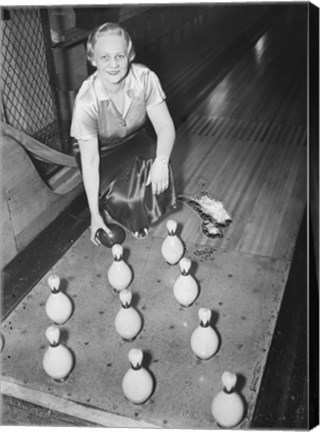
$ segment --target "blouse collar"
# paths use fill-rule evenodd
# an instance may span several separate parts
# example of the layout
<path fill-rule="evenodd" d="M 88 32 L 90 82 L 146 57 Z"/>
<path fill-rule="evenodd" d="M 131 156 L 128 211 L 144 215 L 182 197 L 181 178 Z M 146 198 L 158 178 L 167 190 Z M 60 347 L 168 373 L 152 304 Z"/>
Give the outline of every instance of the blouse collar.
<path fill-rule="evenodd" d="M 107 92 L 103 84 L 96 71 L 94 74 L 94 80 L 95 91 L 98 101 L 101 101 L 110 100 L 110 97 Z M 132 80 L 131 74 L 131 70 L 129 70 L 128 74 L 125 79 L 124 85 L 124 89 L 126 96 L 127 96 L 131 99 L 132 92 L 131 91 L 134 87 Z"/>

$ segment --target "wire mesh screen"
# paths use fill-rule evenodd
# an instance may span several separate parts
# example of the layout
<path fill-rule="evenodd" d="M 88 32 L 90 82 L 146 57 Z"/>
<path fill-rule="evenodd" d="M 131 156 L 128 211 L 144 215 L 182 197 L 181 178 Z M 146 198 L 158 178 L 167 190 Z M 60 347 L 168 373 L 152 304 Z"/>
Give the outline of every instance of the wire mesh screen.
<path fill-rule="evenodd" d="M 40 9 L 36 8 L 12 8 L 1 21 L 1 59 L 2 69 L 1 73 L 2 109 L 2 120 L 12 126 L 24 132 L 49 146 L 58 150 L 62 150 L 62 139 L 59 121 L 58 108 L 54 92 L 54 86 L 48 61 L 48 50 L 46 49 L 45 38 Z"/>

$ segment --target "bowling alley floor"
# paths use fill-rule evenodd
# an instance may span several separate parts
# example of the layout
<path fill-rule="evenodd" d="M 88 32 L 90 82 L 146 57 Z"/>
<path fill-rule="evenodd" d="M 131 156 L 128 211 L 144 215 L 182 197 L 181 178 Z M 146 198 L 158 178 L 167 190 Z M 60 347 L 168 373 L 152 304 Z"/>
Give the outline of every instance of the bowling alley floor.
<path fill-rule="evenodd" d="M 176 266 L 170 267 L 161 259 L 160 246 L 166 234 L 165 219 L 152 228 L 149 237 L 143 241 L 136 241 L 128 234 L 125 243 L 125 258 L 134 270 L 134 279 L 131 287 L 135 297 L 135 305 L 144 317 L 144 329 L 134 343 L 123 343 L 113 331 L 113 318 L 120 305 L 106 281 L 106 271 L 111 262 L 111 250 L 93 247 L 89 240 L 87 211 L 83 195 L 19 256 L 4 275 L 13 288 L 4 295 L 5 314 L 2 329 L 5 339 L 2 361 L 3 424 L 137 426 L 216 429 L 216 425 L 209 412 L 210 399 L 219 390 L 221 373 L 228 368 L 239 374 L 239 389 L 247 402 L 247 412 L 239 428 L 287 428 L 302 429 L 307 427 L 307 298 L 306 133 L 306 55 L 303 36 L 306 32 L 303 13 L 294 8 L 270 24 L 268 31 L 262 34 L 178 128 L 176 144 L 172 159 L 178 193 L 194 197 L 204 189 L 214 198 L 222 201 L 233 220 L 231 225 L 223 230 L 223 238 L 207 238 L 201 231 L 201 217 L 182 203 L 171 216 L 179 223 L 179 234 L 186 246 L 186 254 L 192 260 L 194 275 L 199 280 L 201 291 L 197 302 L 189 310 L 179 307 L 172 295 L 172 285 L 179 272 Z M 74 352 L 77 364 L 65 384 L 53 383 L 41 368 L 41 357 L 46 345 L 44 331 L 48 322 L 44 313 L 44 305 L 47 294 L 46 277 L 55 271 L 64 281 L 64 287 L 74 302 L 74 314 L 64 328 L 63 339 Z M 155 391 L 146 406 L 132 406 L 123 397 L 118 383 L 127 367 L 127 350 L 133 345 L 141 347 L 146 353 L 148 367 L 157 379 Z M 188 344 L 190 333 L 197 323 L 197 311 L 204 304 L 213 310 L 215 325 L 221 337 L 221 345 L 216 356 L 207 362 L 201 362 L 192 356 Z"/>

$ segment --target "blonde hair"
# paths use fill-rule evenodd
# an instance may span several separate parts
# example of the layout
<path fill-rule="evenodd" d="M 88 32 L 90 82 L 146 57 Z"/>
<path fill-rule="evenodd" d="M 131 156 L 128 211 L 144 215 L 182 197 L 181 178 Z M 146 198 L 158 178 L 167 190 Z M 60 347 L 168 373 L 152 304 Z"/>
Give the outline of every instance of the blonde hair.
<path fill-rule="evenodd" d="M 98 39 L 106 34 L 114 34 L 123 37 L 127 44 L 127 52 L 130 63 L 134 59 L 135 55 L 135 50 L 133 45 L 132 40 L 128 32 L 122 27 L 118 23 L 110 23 L 103 24 L 97 28 L 89 36 L 87 42 L 87 58 L 90 63 L 94 66 L 94 49 Z"/>

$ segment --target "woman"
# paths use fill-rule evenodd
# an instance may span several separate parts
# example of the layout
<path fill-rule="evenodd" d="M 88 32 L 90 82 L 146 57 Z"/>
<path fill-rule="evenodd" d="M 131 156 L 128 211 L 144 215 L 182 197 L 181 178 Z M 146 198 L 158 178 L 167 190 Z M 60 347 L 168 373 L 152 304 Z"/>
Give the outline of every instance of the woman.
<path fill-rule="evenodd" d="M 101 244 L 96 235 L 98 229 L 102 229 L 108 233 L 110 231 L 99 211 L 99 202 L 106 213 L 134 233 L 136 238 L 144 238 L 148 233 L 148 226 L 156 221 L 176 203 L 172 174 L 169 162 L 175 139 L 175 128 L 165 101 L 165 95 L 156 74 L 143 65 L 132 63 L 135 56 L 134 48 L 130 37 L 124 29 L 115 23 L 105 23 L 89 36 L 87 47 L 88 59 L 97 70 L 82 85 L 76 98 L 71 128 L 71 135 L 77 141 L 80 152 L 77 156 L 81 170 L 91 216 L 91 240 L 97 245 Z M 144 128 L 148 116 L 157 136 L 156 142 L 149 136 Z"/>

